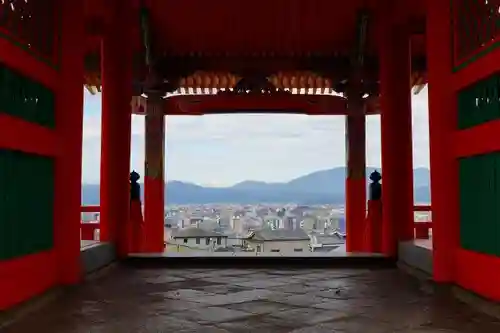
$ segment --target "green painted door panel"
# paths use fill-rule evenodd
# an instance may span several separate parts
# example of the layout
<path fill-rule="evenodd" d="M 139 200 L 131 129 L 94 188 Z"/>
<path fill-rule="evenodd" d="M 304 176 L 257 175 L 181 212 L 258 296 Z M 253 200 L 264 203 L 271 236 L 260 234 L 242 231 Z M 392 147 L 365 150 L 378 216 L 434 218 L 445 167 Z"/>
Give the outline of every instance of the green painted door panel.
<path fill-rule="evenodd" d="M 498 75 L 493 75 L 485 79 L 475 83 L 459 92 L 457 97 L 458 101 L 458 125 L 459 129 L 465 129 L 479 125 L 493 120 L 500 119 L 500 107 L 499 96 L 500 84 Z"/>
<path fill-rule="evenodd" d="M 459 181 L 460 183 L 460 241 L 462 248 L 469 250 L 492 255 L 500 255 L 500 210 L 499 206 L 500 192 L 500 153 L 493 153 L 491 154 L 479 155 L 460 159 Z"/>
<path fill-rule="evenodd" d="M 0 113 L 4 113 L 51 129 L 55 127 L 55 95 L 51 90 L 40 84 L 0 63 Z"/>
<path fill-rule="evenodd" d="M 10 150 L 0 149 L 0 260 L 9 259 L 50 249 L 53 247 L 54 192 L 54 164 L 52 158 L 44 157 Z"/>

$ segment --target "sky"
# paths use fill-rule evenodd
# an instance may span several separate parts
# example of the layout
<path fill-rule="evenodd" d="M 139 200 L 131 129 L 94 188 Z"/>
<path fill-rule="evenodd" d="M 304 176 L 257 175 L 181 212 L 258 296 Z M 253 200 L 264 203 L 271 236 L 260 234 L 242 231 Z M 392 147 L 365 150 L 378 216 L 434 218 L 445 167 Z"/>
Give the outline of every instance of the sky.
<path fill-rule="evenodd" d="M 312 172 L 345 165 L 345 119 L 341 116 L 269 115 L 248 114 L 244 115 L 214 115 L 194 117 L 182 116 L 167 116 L 166 137 L 165 170 L 166 180 L 177 180 L 215 187 L 229 186 L 244 180 L 254 180 L 272 182 L 288 181 Z M 85 90 L 83 157 L 83 183 L 99 184 L 101 114 L 100 95 L 92 96 Z M 427 88 L 412 97 L 413 113 L 413 157 L 414 167 L 429 167 Z M 131 168 L 143 175 L 144 165 L 144 116 L 133 116 L 132 125 Z M 369 116 L 367 120 L 367 165 L 379 167 L 381 163 L 380 120 L 379 116 Z"/>

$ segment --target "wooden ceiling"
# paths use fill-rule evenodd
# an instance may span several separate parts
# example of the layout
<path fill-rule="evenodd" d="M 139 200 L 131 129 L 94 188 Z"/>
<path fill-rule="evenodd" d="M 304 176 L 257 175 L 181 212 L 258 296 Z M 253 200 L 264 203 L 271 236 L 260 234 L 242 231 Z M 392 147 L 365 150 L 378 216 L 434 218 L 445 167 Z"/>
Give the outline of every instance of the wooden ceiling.
<path fill-rule="evenodd" d="M 144 64 L 139 17 L 142 7 L 148 11 L 154 60 L 162 75 L 171 75 L 167 79 L 186 92 L 197 89 L 228 89 L 236 83 L 234 79 L 252 72 L 263 72 L 279 89 L 305 88 L 334 89 L 350 75 L 349 61 L 356 46 L 357 16 L 361 9 L 370 12 L 364 56 L 374 63 L 366 70 L 367 81 L 378 82 L 377 43 L 374 30 L 373 13 L 380 4 L 385 2 L 395 18 L 407 23 L 412 34 L 412 52 L 415 72 L 413 81 L 422 83 L 425 79 L 425 43 L 423 35 L 425 27 L 424 0 L 355 0 L 343 1 L 321 0 L 254 0 L 250 1 L 220 0 L 213 2 L 202 0 L 131 0 L 137 15 L 137 22 L 132 22 L 133 32 L 129 39 L 137 55 L 135 63 L 136 82 L 144 82 L 147 69 Z M 106 3 L 117 1 L 86 0 L 87 32 L 87 83 L 95 89 L 100 85 L 99 61 L 100 37 L 106 26 L 106 17 L 113 8 Z"/>

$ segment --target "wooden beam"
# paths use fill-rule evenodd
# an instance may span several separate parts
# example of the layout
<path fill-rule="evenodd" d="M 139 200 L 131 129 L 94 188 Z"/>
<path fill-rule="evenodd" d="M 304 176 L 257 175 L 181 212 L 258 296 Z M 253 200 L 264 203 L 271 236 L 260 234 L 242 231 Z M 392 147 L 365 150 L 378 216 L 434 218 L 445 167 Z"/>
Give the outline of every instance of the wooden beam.
<path fill-rule="evenodd" d="M 88 36 L 98 37 L 102 37 L 103 33 L 104 33 L 105 27 L 104 19 L 100 17 L 93 16 L 86 19 L 85 26 L 85 34 Z"/>

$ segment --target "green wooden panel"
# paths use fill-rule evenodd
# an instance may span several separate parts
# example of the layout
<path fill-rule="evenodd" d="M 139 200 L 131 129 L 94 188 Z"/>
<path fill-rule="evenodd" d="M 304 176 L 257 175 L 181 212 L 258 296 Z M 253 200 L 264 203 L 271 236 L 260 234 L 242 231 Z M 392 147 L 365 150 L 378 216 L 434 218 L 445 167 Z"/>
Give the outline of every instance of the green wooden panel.
<path fill-rule="evenodd" d="M 498 75 L 493 75 L 483 80 L 479 81 L 468 87 L 462 90 L 458 94 L 458 125 L 459 129 L 465 129 L 500 118 L 500 80 Z"/>
<path fill-rule="evenodd" d="M 53 247 L 54 192 L 54 166 L 52 158 L 23 153 L 16 151 L 0 149 L 0 260 L 13 258 L 50 249 Z"/>
<path fill-rule="evenodd" d="M 52 63 L 57 59 L 57 54 L 56 43 L 58 42 L 57 35 L 59 31 L 59 24 L 58 19 L 60 15 L 61 11 L 58 5 L 58 0 L 34 0 L 14 1 L 10 0 L 9 2 L 13 3 L 14 9 L 12 10 L 9 4 L 2 0 L 2 5 L 0 5 L 0 38 L 5 38 L 37 57 Z"/>
<path fill-rule="evenodd" d="M 479 191 L 481 199 L 479 209 L 476 213 L 479 218 L 477 219 L 478 223 L 476 230 L 477 235 L 476 240 L 476 249 L 480 252 L 490 254 L 496 254 L 496 226 L 497 220 L 496 211 L 497 211 L 495 203 L 496 199 L 496 185 L 495 181 L 496 157 L 494 153 L 480 156 L 480 170 L 477 171 L 482 174 Z"/>
<path fill-rule="evenodd" d="M 473 161 L 469 158 L 462 158 L 459 162 L 459 184 L 460 192 L 459 190 L 460 202 L 460 237 L 461 247 L 465 249 L 470 249 L 474 248 L 474 237 L 470 237 L 469 235 L 473 234 L 475 225 L 474 224 L 474 217 L 473 213 L 478 204 L 476 200 L 478 198 L 473 193 L 473 177 L 471 177 L 473 168 Z"/>
<path fill-rule="evenodd" d="M 487 254 L 500 256 L 500 153 L 493 153 L 491 154 L 479 155 L 460 159 L 459 164 L 460 208 L 460 241 L 462 248 L 469 250 Z"/>
<path fill-rule="evenodd" d="M 51 129 L 55 127 L 55 95 L 51 90 L 40 84 L 0 63 L 0 112 L 8 114 L 12 116 L 21 118 L 27 121 L 32 122 Z"/>
<path fill-rule="evenodd" d="M 452 16 L 452 40 L 454 44 L 454 55 L 456 68 L 462 68 L 486 54 L 499 45 L 497 38 L 500 36 L 500 14 L 498 10 L 498 5 L 495 1 L 475 0 L 450 0 Z"/>

